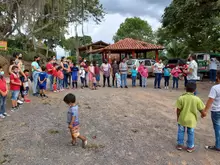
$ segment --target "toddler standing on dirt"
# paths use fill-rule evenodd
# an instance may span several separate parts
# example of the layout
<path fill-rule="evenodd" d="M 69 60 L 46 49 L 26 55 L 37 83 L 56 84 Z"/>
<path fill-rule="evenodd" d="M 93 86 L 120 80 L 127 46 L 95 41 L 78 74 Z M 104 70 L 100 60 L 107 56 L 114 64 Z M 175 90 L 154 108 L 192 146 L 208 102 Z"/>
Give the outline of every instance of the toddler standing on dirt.
<path fill-rule="evenodd" d="M 24 97 L 24 101 L 27 103 L 29 103 L 32 102 L 28 99 L 29 85 L 28 79 L 29 75 L 29 70 L 24 70 L 24 73 L 26 77 L 22 76 L 21 75 L 20 79 L 22 83 L 21 90 L 21 95 L 23 99 Z"/>
<path fill-rule="evenodd" d="M 83 89 L 84 88 L 84 84 L 86 75 L 86 73 L 83 67 L 81 67 L 80 71 L 79 71 L 81 83 L 81 88 Z"/>
<path fill-rule="evenodd" d="M 191 153 L 192 152 L 193 152 L 195 148 L 194 141 L 194 128 L 196 127 L 198 115 L 197 114 L 197 110 L 198 112 L 199 110 L 203 117 L 205 113 L 203 110 L 204 110 L 205 106 L 204 104 L 199 97 L 195 96 L 194 93 L 196 90 L 196 84 L 194 83 L 188 83 L 186 86 L 186 93 L 179 97 L 179 98 L 176 103 L 177 111 L 178 130 L 177 143 L 177 149 L 180 150 L 184 149 L 184 135 L 187 128 L 188 141 L 187 139 L 187 152 Z"/>
<path fill-rule="evenodd" d="M 72 145 L 76 145 L 76 142 L 77 138 L 81 139 L 82 141 L 82 147 L 85 148 L 87 144 L 87 140 L 84 136 L 80 135 L 79 129 L 79 120 L 78 109 L 78 105 L 76 104 L 76 100 L 75 95 L 74 95 L 70 93 L 64 97 L 63 101 L 70 107 L 67 114 L 67 122 L 69 126 L 67 127 L 71 130 L 70 131 L 72 138 Z"/>
<path fill-rule="evenodd" d="M 145 65 L 142 71 L 141 70 L 142 83 L 142 87 L 145 88 L 147 87 L 147 80 L 148 74 L 148 70 L 146 66 Z"/>
<path fill-rule="evenodd" d="M 121 77 L 119 71 L 117 71 L 115 75 L 116 79 L 116 86 L 118 89 L 121 85 Z"/>

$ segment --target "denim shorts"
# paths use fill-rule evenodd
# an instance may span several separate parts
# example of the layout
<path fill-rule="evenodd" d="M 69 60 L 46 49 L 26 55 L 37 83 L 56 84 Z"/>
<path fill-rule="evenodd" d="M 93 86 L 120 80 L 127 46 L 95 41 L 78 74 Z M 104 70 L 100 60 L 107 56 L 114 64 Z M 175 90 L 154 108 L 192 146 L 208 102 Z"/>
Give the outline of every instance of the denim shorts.
<path fill-rule="evenodd" d="M 20 90 L 12 90 L 11 93 L 11 100 L 17 100 L 20 92 Z"/>

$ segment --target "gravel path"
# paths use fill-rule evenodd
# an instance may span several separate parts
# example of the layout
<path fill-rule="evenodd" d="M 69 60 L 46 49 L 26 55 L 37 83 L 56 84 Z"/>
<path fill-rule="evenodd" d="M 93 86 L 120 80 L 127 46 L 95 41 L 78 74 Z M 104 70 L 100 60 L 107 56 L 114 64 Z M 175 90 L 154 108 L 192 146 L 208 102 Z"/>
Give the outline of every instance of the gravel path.
<path fill-rule="evenodd" d="M 96 91 L 92 91 L 88 89 L 80 90 L 69 90 L 62 93 L 49 93 L 49 99 L 43 100 L 39 98 L 32 98 L 32 104 L 26 104 L 17 112 L 13 113 L 11 117 L 0 121 L 0 164 L 23 165 L 109 165 L 169 165 L 220 165 L 220 160 L 219 153 L 209 152 L 204 149 L 204 145 L 213 144 L 214 140 L 214 135 L 210 118 L 200 120 L 196 129 L 196 151 L 191 154 L 183 151 L 181 152 L 175 150 L 177 128 L 176 123 L 176 116 L 174 104 L 177 98 L 183 90 L 176 91 L 158 90 L 152 89 L 152 79 L 150 79 L 148 89 L 137 88 L 121 89 L 105 88 L 101 88 Z M 63 97 L 69 92 L 73 92 L 77 96 L 77 101 L 80 107 L 81 134 L 87 136 L 89 144 L 87 149 L 82 149 L 80 140 L 78 146 L 74 147 L 70 145 L 71 138 L 66 123 L 66 113 L 68 108 L 62 101 Z M 210 87 L 206 82 L 199 85 L 200 95 L 205 101 Z"/>

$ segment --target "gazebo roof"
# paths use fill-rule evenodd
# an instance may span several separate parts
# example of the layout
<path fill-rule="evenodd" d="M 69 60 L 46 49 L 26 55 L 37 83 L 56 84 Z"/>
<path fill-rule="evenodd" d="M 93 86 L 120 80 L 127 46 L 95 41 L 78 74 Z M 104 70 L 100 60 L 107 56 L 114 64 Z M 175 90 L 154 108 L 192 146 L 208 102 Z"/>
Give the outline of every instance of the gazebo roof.
<path fill-rule="evenodd" d="M 84 51 L 82 50 L 87 51 L 85 50 L 89 49 L 90 46 L 94 46 L 98 48 L 99 50 L 99 48 L 103 48 L 109 45 L 109 44 L 102 41 L 98 41 L 90 44 L 84 45 L 83 46 L 78 48 L 80 52 L 81 51 Z"/>
<path fill-rule="evenodd" d="M 116 51 L 131 50 L 135 50 L 133 51 L 138 50 L 144 51 L 155 50 L 163 50 L 164 48 L 164 47 L 160 45 L 156 45 L 148 43 L 143 41 L 135 40 L 130 38 L 126 38 L 126 39 L 121 40 L 115 43 L 104 48 L 103 47 L 103 51 Z"/>

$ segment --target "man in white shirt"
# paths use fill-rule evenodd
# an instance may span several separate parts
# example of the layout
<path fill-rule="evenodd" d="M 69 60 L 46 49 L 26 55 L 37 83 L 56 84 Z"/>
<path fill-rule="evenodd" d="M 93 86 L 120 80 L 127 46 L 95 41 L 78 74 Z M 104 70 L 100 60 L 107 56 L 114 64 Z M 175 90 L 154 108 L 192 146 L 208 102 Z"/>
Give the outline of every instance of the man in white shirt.
<path fill-rule="evenodd" d="M 159 60 L 159 62 L 155 63 L 153 67 L 155 75 L 154 88 L 156 89 L 158 86 L 158 89 L 161 89 L 160 85 L 162 77 L 162 76 L 164 65 L 162 62 L 162 60 Z"/>
<path fill-rule="evenodd" d="M 217 62 L 216 58 L 211 58 L 210 62 L 209 63 L 210 77 L 210 83 L 215 83 L 216 81 L 217 68 L 217 64 L 218 60 Z"/>
<path fill-rule="evenodd" d="M 188 60 L 190 62 L 189 65 L 188 70 L 184 72 L 187 74 L 187 82 L 196 83 L 196 82 L 198 79 L 198 74 L 197 76 L 198 69 L 198 65 L 196 61 L 196 55 L 193 54 L 189 55 Z M 193 93 L 196 95 L 197 92 Z"/>
<path fill-rule="evenodd" d="M 217 80 L 218 84 L 212 87 L 210 92 L 208 101 L 207 102 L 206 107 L 204 111 L 205 111 L 205 115 L 202 117 L 205 117 L 209 109 L 211 109 L 211 116 L 213 124 L 213 126 L 215 134 L 215 145 L 213 146 L 206 146 L 206 149 L 215 150 L 213 151 L 218 151 L 220 154 L 220 83 L 220 72 L 218 72 L 217 75 Z"/>

